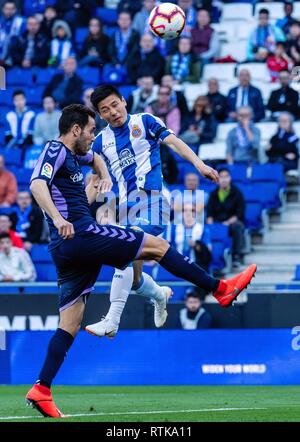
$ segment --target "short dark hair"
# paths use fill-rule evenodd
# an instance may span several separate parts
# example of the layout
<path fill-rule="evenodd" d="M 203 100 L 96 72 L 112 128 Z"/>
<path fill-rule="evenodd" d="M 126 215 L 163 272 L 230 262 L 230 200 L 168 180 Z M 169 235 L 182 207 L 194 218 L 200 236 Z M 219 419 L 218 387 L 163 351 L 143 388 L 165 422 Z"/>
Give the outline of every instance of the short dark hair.
<path fill-rule="evenodd" d="M 200 289 L 197 287 L 191 286 L 193 287 L 188 288 L 185 293 L 185 299 L 192 298 L 196 298 L 200 300 L 202 300 L 202 296 L 201 289 Z"/>
<path fill-rule="evenodd" d="M 231 177 L 231 174 L 229 168 L 225 167 L 220 167 L 218 170 L 218 172 L 219 174 L 223 172 L 227 172 Z"/>
<path fill-rule="evenodd" d="M 96 115 L 94 111 L 88 107 L 80 104 L 72 104 L 62 109 L 62 114 L 59 120 L 59 127 L 60 135 L 64 135 L 68 133 L 71 129 L 73 125 L 78 124 L 82 130 L 88 124 L 89 116 L 95 120 Z"/>
<path fill-rule="evenodd" d="M 92 102 L 94 108 L 98 111 L 98 107 L 99 103 L 111 95 L 115 95 L 120 99 L 122 99 L 122 95 L 119 91 L 118 89 L 113 86 L 108 84 L 105 84 L 98 87 L 96 87 L 91 96 L 91 104 Z"/>
<path fill-rule="evenodd" d="M 15 96 L 19 95 L 23 95 L 25 98 L 25 94 L 23 90 L 19 89 L 20 90 L 15 90 L 13 93 L 13 98 L 15 98 Z"/>
<path fill-rule="evenodd" d="M 269 17 L 269 10 L 265 8 L 263 8 L 259 10 L 259 15 L 262 14 L 268 15 Z"/>
<path fill-rule="evenodd" d="M 3 232 L 4 233 L 0 233 L 0 241 L 3 239 L 8 239 L 6 238 L 11 239 L 9 233 Z"/>

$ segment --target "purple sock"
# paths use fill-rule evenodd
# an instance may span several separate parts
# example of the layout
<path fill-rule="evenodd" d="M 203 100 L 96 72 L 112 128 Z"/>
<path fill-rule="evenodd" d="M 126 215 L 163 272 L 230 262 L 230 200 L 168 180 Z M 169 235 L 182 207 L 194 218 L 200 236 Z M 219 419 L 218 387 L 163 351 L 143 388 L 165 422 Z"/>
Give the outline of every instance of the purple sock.
<path fill-rule="evenodd" d="M 38 383 L 49 388 L 50 388 L 52 382 L 60 368 L 68 351 L 72 344 L 74 340 L 73 336 L 67 332 L 62 329 L 58 328 L 55 333 L 52 337 L 49 343 L 47 355 L 42 369 L 39 375 Z"/>
<path fill-rule="evenodd" d="M 190 282 L 199 287 L 204 289 L 208 292 L 215 292 L 219 285 L 219 280 L 212 277 L 203 269 L 199 266 L 191 261 L 188 257 L 185 257 L 176 251 L 174 248 L 170 247 L 162 259 L 159 264 L 171 273 L 176 276 Z"/>

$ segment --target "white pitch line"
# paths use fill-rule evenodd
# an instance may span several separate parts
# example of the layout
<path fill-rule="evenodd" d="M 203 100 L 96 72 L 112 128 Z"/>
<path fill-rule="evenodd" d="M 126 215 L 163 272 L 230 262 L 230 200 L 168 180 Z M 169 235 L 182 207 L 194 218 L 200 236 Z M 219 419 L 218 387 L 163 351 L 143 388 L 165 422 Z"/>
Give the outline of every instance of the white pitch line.
<path fill-rule="evenodd" d="M 256 407 L 254 408 L 223 408 L 201 409 L 177 410 L 171 410 L 149 411 L 142 411 L 120 412 L 111 412 L 105 413 L 107 412 L 97 413 L 87 413 L 73 414 L 65 415 L 65 418 L 80 417 L 105 416 L 133 415 L 142 415 L 165 414 L 184 413 L 207 412 L 232 411 L 263 410 L 267 408 L 260 408 Z M 33 416 L 13 416 L 1 417 L 0 415 L 0 420 L 10 420 L 25 419 L 40 418 L 44 417 L 35 415 Z"/>

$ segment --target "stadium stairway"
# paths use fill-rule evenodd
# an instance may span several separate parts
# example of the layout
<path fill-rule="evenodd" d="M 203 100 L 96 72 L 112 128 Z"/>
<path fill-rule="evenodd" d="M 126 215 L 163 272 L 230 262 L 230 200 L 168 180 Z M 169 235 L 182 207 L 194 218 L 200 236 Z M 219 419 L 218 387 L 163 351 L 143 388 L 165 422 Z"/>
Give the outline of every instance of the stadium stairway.
<path fill-rule="evenodd" d="M 276 284 L 289 282 L 293 279 L 296 265 L 299 263 L 300 249 L 300 202 L 287 202 L 285 207 L 280 216 L 274 219 L 270 218 L 270 228 L 263 236 L 261 244 L 252 244 L 252 252 L 245 257 L 245 266 L 254 262 L 258 264 L 258 271 L 254 282 L 255 286 L 267 284 Z"/>

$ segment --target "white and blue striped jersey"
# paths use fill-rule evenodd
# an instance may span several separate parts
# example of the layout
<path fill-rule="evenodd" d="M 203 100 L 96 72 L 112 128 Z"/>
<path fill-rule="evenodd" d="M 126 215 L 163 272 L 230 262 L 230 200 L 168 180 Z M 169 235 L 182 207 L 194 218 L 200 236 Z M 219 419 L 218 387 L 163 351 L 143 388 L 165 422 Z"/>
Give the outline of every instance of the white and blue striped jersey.
<path fill-rule="evenodd" d="M 140 113 L 142 114 L 129 115 L 126 122 L 120 127 L 114 128 L 109 125 L 99 133 L 94 142 L 93 147 L 94 152 L 98 153 L 106 162 L 119 187 L 119 197 L 121 203 L 125 202 L 129 194 L 133 191 L 142 189 L 149 190 L 162 190 L 162 172 L 159 142 L 163 141 L 166 137 L 172 133 L 159 118 L 147 113 Z"/>

